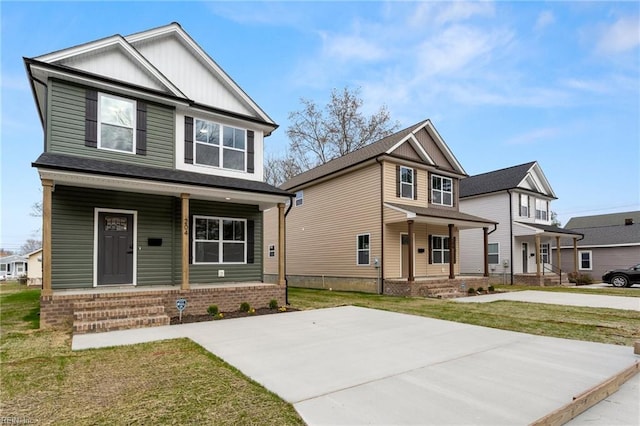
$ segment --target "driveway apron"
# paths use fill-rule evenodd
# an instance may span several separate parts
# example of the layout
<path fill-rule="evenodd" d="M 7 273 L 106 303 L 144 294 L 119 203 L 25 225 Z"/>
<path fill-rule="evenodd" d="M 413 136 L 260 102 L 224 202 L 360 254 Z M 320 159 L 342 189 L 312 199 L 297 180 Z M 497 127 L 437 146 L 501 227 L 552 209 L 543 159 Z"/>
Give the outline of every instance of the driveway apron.
<path fill-rule="evenodd" d="M 73 349 L 108 346 L 187 336 L 292 404 L 307 423 L 313 425 L 380 424 L 492 424 L 528 424 L 572 401 L 573 397 L 601 383 L 640 360 L 629 347 L 537 336 L 378 310 L 348 306 L 341 307 L 211 322 L 73 336 Z"/>

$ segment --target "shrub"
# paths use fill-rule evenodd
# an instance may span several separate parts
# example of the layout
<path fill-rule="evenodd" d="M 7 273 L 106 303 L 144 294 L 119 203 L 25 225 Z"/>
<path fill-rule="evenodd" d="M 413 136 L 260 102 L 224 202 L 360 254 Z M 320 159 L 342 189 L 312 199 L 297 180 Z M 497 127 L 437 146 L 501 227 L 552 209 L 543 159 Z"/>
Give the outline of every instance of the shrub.
<path fill-rule="evenodd" d="M 476 290 L 472 287 L 470 287 L 467 292 L 470 296 L 471 295 L 476 293 Z"/>
<path fill-rule="evenodd" d="M 274 309 L 278 308 L 278 303 L 276 299 L 271 299 L 269 303 L 269 309 Z"/>
<path fill-rule="evenodd" d="M 489 285 L 488 290 L 489 292 L 493 292 L 495 291 L 495 287 L 493 285 Z"/>
<path fill-rule="evenodd" d="M 207 312 L 209 315 L 214 317 L 218 315 L 219 313 L 219 309 L 217 305 L 212 305 L 207 308 Z"/>
<path fill-rule="evenodd" d="M 241 303 L 239 310 L 242 312 L 249 312 L 250 308 L 250 304 L 248 302 L 245 302 Z"/>
<path fill-rule="evenodd" d="M 483 287 L 479 287 L 477 290 L 477 292 L 482 293 L 480 292 L 484 292 L 484 288 Z"/>
<path fill-rule="evenodd" d="M 593 280 L 590 274 L 584 274 L 571 272 L 568 275 L 569 282 L 578 285 L 585 285 L 590 284 L 594 281 Z"/>
<path fill-rule="evenodd" d="M 255 308 L 252 307 L 247 311 L 249 315 L 254 315 L 256 311 L 255 312 Z"/>

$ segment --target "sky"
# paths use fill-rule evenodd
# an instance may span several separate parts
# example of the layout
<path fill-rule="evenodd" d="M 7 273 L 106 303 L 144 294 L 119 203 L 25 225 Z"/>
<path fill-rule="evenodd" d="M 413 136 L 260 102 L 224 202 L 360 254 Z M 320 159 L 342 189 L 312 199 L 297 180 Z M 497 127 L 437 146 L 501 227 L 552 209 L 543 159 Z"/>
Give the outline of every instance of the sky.
<path fill-rule="evenodd" d="M 301 109 L 301 97 L 325 106 L 332 89 L 359 88 L 365 114 L 372 114 L 384 104 L 402 128 L 429 118 L 469 176 L 537 160 L 557 197 L 550 205 L 563 225 L 572 217 L 640 210 L 640 2 L 592 1 L 554 2 L 375 2 L 0 2 L 0 90 L 0 248 L 16 250 L 29 238 L 39 239 L 40 219 L 30 216 L 32 205 L 40 200 L 42 193 L 37 171 L 30 165 L 43 151 L 43 134 L 22 58 L 33 57 L 116 34 L 127 35 L 178 21 L 192 37 L 280 127 L 266 141 L 265 155 L 280 155 L 287 150 L 288 113 Z"/>

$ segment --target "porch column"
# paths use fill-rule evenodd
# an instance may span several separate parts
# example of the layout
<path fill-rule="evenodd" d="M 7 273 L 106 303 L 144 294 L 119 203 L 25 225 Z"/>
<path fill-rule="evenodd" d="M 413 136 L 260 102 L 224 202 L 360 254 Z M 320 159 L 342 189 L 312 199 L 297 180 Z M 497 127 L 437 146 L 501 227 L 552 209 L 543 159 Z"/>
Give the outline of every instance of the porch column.
<path fill-rule="evenodd" d="M 488 278 L 489 274 L 488 251 L 488 228 L 483 226 L 484 253 L 484 272 L 483 276 Z"/>
<path fill-rule="evenodd" d="M 573 244 L 574 264 L 574 269 L 573 273 L 577 275 L 578 271 L 578 255 L 577 242 L 577 238 L 574 237 L 573 240 Z"/>
<path fill-rule="evenodd" d="M 284 213 L 285 205 L 284 203 L 278 203 L 278 254 L 279 252 L 278 261 L 278 285 L 285 286 L 285 255 L 286 257 L 285 248 L 285 234 L 286 230 L 285 225 L 285 217 Z"/>
<path fill-rule="evenodd" d="M 408 228 L 408 237 L 409 241 L 408 254 L 408 277 L 407 279 L 409 283 L 413 283 L 415 281 L 414 272 L 414 231 L 413 227 L 414 221 L 412 220 L 407 220 Z"/>
<path fill-rule="evenodd" d="M 561 259 L 560 238 L 559 236 L 556 236 L 556 245 L 557 249 L 556 256 L 556 261 L 558 273 L 560 281 L 560 284 L 562 284 L 562 274 Z"/>
<path fill-rule="evenodd" d="M 455 279 L 455 273 L 454 268 L 456 252 L 455 247 L 453 235 L 453 231 L 454 225 L 452 224 L 448 224 L 449 249 L 450 253 L 449 266 L 449 279 Z"/>
<path fill-rule="evenodd" d="M 186 193 L 181 193 L 181 203 L 182 243 L 181 257 L 182 263 L 182 275 L 181 290 L 189 290 L 190 286 L 189 285 L 189 199 L 190 195 Z"/>
<path fill-rule="evenodd" d="M 52 258 L 51 253 L 52 235 L 51 231 L 52 213 L 52 193 L 54 188 L 54 184 L 53 180 L 46 179 L 42 179 L 43 194 L 42 213 L 42 243 L 43 247 L 42 260 L 42 288 L 41 295 L 46 296 L 52 295 L 51 270 L 51 266 Z"/>
<path fill-rule="evenodd" d="M 535 246 L 536 266 L 536 273 L 537 277 L 541 277 L 540 252 L 540 237 L 537 233 L 535 236 Z"/>

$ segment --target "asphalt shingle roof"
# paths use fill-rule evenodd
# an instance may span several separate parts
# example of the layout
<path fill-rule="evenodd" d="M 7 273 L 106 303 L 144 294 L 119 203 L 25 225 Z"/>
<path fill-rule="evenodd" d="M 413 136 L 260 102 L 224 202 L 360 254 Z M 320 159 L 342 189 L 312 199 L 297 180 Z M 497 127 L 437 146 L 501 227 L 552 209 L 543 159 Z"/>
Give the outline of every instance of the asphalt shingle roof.
<path fill-rule="evenodd" d="M 40 168 L 70 171 L 99 175 L 150 180 L 172 183 L 259 193 L 284 196 L 293 195 L 288 192 L 263 182 L 220 176 L 202 174 L 193 172 L 137 165 L 54 153 L 44 153 L 31 165 Z"/>
<path fill-rule="evenodd" d="M 608 245 L 617 246 L 631 245 L 635 244 L 640 246 L 640 223 L 635 223 L 632 225 L 620 225 L 585 228 L 573 228 L 571 231 L 582 233 L 585 238 L 577 242 L 579 247 L 598 246 Z M 565 245 L 568 243 L 563 240 L 560 245 Z M 640 260 L 640 247 L 638 250 L 639 262 Z"/>
<path fill-rule="evenodd" d="M 441 218 L 471 222 L 486 223 L 496 224 L 498 222 L 454 210 L 446 210 L 401 204 L 393 203 L 387 203 L 388 205 L 405 210 L 413 212 L 419 216 Z"/>
<path fill-rule="evenodd" d="M 530 169 L 534 166 L 535 162 L 530 162 L 523 164 L 472 176 L 465 178 L 460 181 L 460 198 L 496 192 L 516 188 L 525 177 Z"/>
<path fill-rule="evenodd" d="M 634 223 L 640 223 L 640 211 L 634 211 L 630 212 L 627 212 L 597 215 L 578 217 L 571 218 L 564 227 L 568 229 L 579 228 L 588 228 L 619 225 L 624 225 L 626 219 L 632 219 Z"/>

